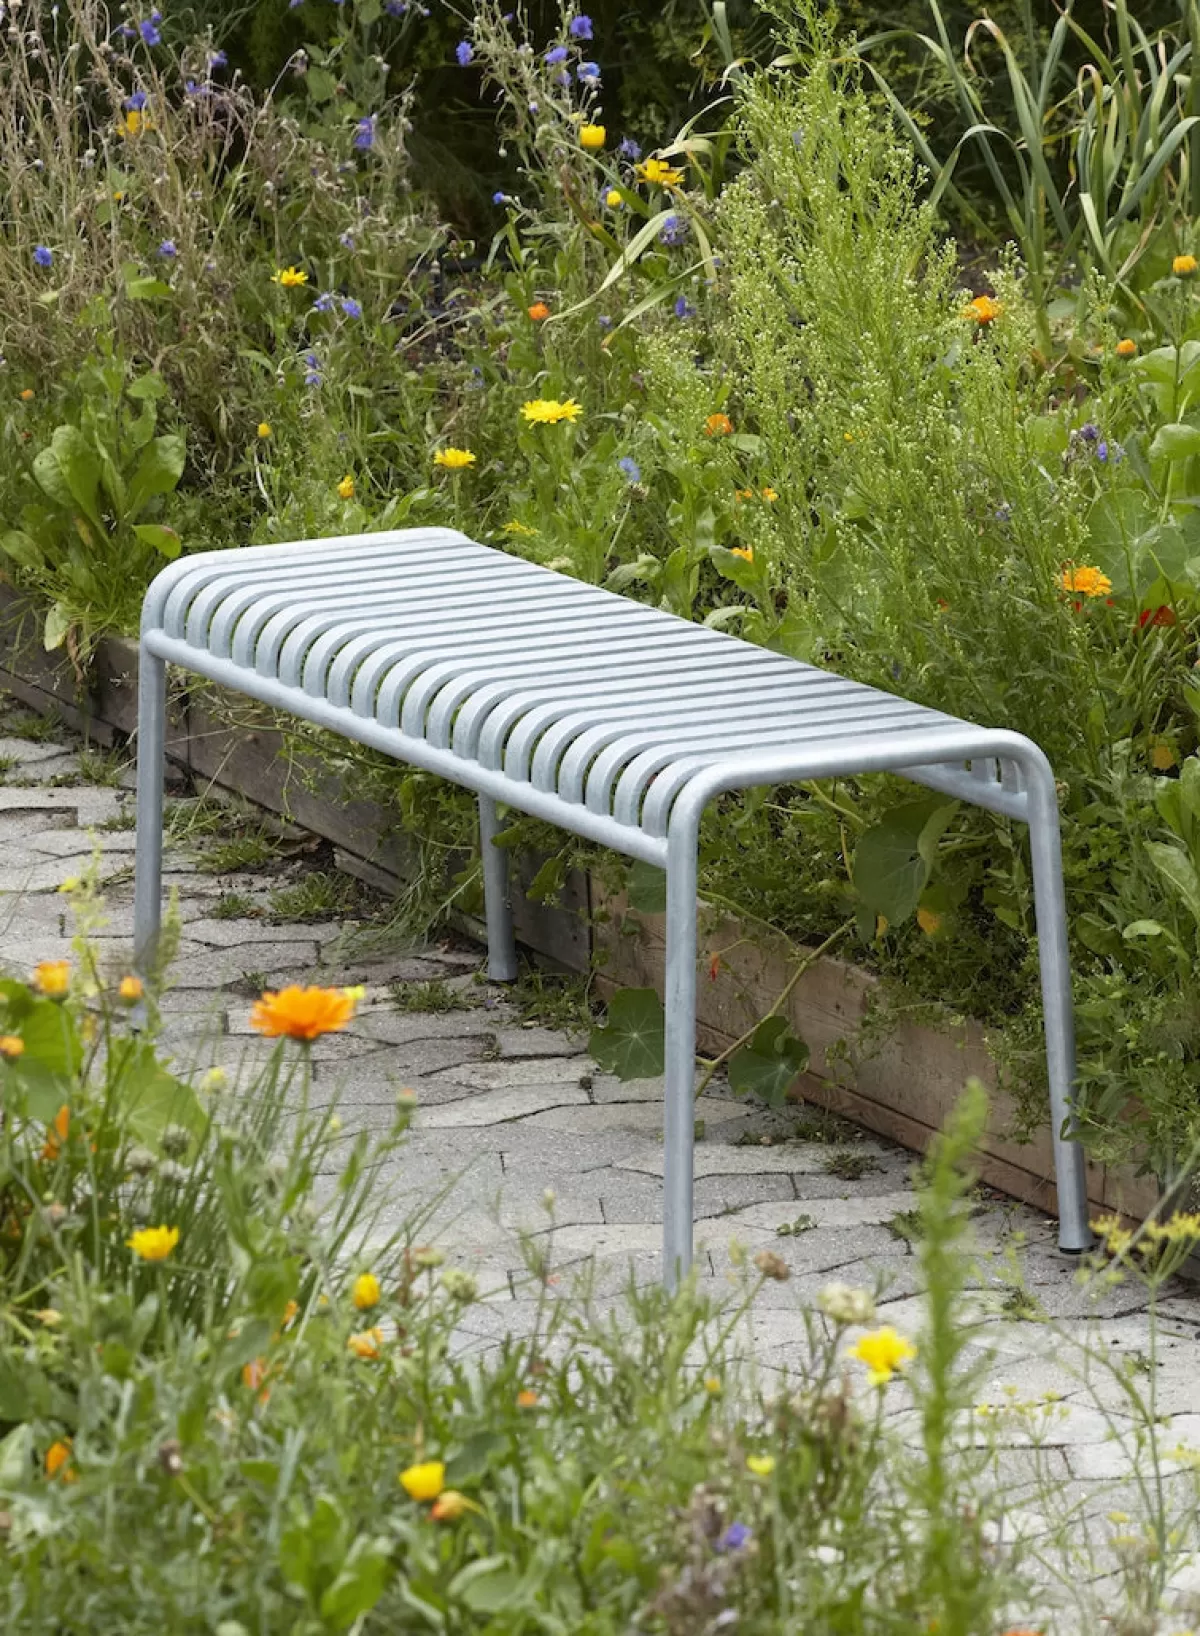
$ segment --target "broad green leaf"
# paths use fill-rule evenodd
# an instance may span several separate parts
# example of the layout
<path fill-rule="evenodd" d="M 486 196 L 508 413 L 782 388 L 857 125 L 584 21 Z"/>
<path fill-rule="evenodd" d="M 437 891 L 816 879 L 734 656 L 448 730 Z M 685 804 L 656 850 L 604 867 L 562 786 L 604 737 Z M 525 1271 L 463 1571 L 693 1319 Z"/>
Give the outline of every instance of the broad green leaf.
<path fill-rule="evenodd" d="M 111 1053 L 109 1075 L 116 1088 L 117 1114 L 132 1134 L 149 1146 L 156 1146 L 165 1127 L 174 1123 L 195 1134 L 205 1127 L 206 1116 L 191 1088 L 171 1074 L 158 1062 L 151 1044 L 146 1040 L 124 1039 L 114 1043 Z"/>
<path fill-rule="evenodd" d="M 75 426 L 61 424 L 53 433 L 51 446 L 62 478 L 74 501 L 96 528 L 103 531 L 98 502 L 98 489 L 100 477 L 100 463 L 94 447 Z"/>
<path fill-rule="evenodd" d="M 1190 458 L 1200 452 L 1200 428 L 1184 423 L 1171 423 L 1159 428 L 1150 446 L 1149 455 L 1152 460 L 1166 459 L 1173 460 Z"/>
<path fill-rule="evenodd" d="M 641 860 L 632 863 L 629 869 L 627 887 L 630 906 L 640 914 L 659 914 L 665 912 L 667 897 L 667 877 L 663 869 Z"/>
<path fill-rule="evenodd" d="M 1122 933 L 1123 938 L 1128 941 L 1164 936 L 1171 937 L 1170 931 L 1159 922 L 1152 920 L 1143 919 L 1133 921 L 1126 925 Z"/>
<path fill-rule="evenodd" d="M 650 584 L 655 583 L 660 574 L 662 565 L 660 560 L 652 556 L 643 554 L 635 562 L 621 564 L 614 568 L 604 582 L 604 588 L 614 592 L 624 591 L 631 584 L 640 581 Z"/>
<path fill-rule="evenodd" d="M 854 857 L 853 882 L 856 893 L 872 912 L 884 916 L 891 926 L 899 925 L 915 911 L 928 880 L 939 839 L 955 813 L 956 804 L 935 798 L 899 805 L 861 836 Z"/>
<path fill-rule="evenodd" d="M 168 284 L 154 276 L 142 276 L 127 280 L 125 287 L 125 293 L 130 299 L 142 301 L 151 301 L 171 296 L 172 291 Z"/>
<path fill-rule="evenodd" d="M 753 592 L 760 588 L 761 580 L 761 572 L 752 561 L 723 546 L 713 546 L 710 550 L 710 558 L 722 576 L 736 584 L 742 589 Z"/>
<path fill-rule="evenodd" d="M 31 1426 L 23 1423 L 15 1426 L 0 1442 L 0 1492 L 8 1493 L 22 1486 L 31 1473 L 33 1453 L 33 1431 Z"/>
<path fill-rule="evenodd" d="M 782 1104 L 792 1083 L 807 1068 L 810 1055 L 807 1045 L 790 1031 L 785 1017 L 775 1016 L 766 1019 L 756 1028 L 749 1043 L 734 1053 L 728 1064 L 729 1087 L 738 1095 L 756 1095 L 773 1105 Z"/>
<path fill-rule="evenodd" d="M 184 438 L 177 434 L 167 434 L 155 438 L 144 450 L 129 485 L 127 497 L 127 508 L 130 516 L 136 516 L 151 497 L 173 492 L 183 472 L 186 457 Z"/>
<path fill-rule="evenodd" d="M 179 556 L 182 542 L 179 535 L 172 529 L 164 525 L 152 524 L 140 524 L 134 526 L 134 533 L 141 542 L 155 548 L 166 560 L 173 560 Z"/>
<path fill-rule="evenodd" d="M 1159 873 L 1177 893 L 1200 926 L 1200 879 L 1190 858 L 1179 848 L 1168 843 L 1148 842 L 1146 846 L 1147 853 Z"/>
<path fill-rule="evenodd" d="M 464 1604 L 470 1611 L 483 1614 L 498 1612 L 514 1597 L 521 1583 L 520 1576 L 505 1557 L 493 1556 L 469 1563 L 455 1575 L 448 1588 L 448 1596 Z"/>
<path fill-rule="evenodd" d="M 332 100 L 336 93 L 337 83 L 335 76 L 323 67 L 310 66 L 305 77 L 305 88 L 310 98 L 317 103 L 324 103 Z"/>
<path fill-rule="evenodd" d="M 125 390 L 128 397 L 140 401 L 158 401 L 167 395 L 168 389 L 161 376 L 154 371 L 140 377 L 128 385 Z"/>
<path fill-rule="evenodd" d="M 589 1051 L 602 1068 L 614 1073 L 622 1080 L 654 1077 L 663 1073 L 665 1056 L 665 1018 L 662 1004 L 654 989 L 621 989 L 614 994 L 609 1004 L 607 1025 L 593 1029 L 589 1042 Z"/>
<path fill-rule="evenodd" d="M 65 509 L 73 509 L 73 497 L 60 466 L 53 446 L 41 449 L 32 462 L 32 470 L 35 480 L 46 495 L 57 505 Z"/>
<path fill-rule="evenodd" d="M 29 534 L 19 530 L 13 530 L 0 535 L 0 549 L 20 567 L 36 571 L 43 566 L 43 558 L 41 549 Z"/>
<path fill-rule="evenodd" d="M 391 1568 L 391 1553 L 389 1543 L 384 1539 L 358 1537 L 353 1543 L 334 1581 L 321 1597 L 320 1612 L 323 1619 L 337 1631 L 348 1630 L 355 1622 L 377 1604 L 385 1589 Z"/>
<path fill-rule="evenodd" d="M 54 651 L 63 644 L 71 624 L 70 614 L 61 602 L 57 602 L 48 611 L 45 619 L 43 633 L 43 644 L 46 651 Z"/>

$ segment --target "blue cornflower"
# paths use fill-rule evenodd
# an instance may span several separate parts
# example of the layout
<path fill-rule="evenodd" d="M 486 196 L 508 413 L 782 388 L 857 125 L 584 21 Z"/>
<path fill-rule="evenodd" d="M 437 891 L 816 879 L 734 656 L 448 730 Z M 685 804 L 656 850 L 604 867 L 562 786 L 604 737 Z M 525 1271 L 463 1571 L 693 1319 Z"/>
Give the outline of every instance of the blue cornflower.
<path fill-rule="evenodd" d="M 362 317 L 363 311 L 361 304 L 355 299 L 351 297 L 344 297 L 340 304 L 343 314 L 352 319 L 358 319 Z"/>
<path fill-rule="evenodd" d="M 162 37 L 154 15 L 151 19 L 143 20 L 138 26 L 142 41 L 149 47 L 161 45 Z"/>
<path fill-rule="evenodd" d="M 306 385 L 310 387 L 319 387 L 322 383 L 319 358 L 314 352 L 309 352 L 304 355 L 304 360 L 307 367 L 304 379 Z"/>
<path fill-rule="evenodd" d="M 44 245 L 39 245 L 34 248 L 33 259 L 36 265 L 42 268 L 50 268 L 53 262 L 53 254 L 50 248 Z"/>
<path fill-rule="evenodd" d="M 632 162 L 638 162 L 642 157 L 642 150 L 639 144 L 631 138 L 624 138 L 619 145 L 617 151 L 619 156 Z"/>
<path fill-rule="evenodd" d="M 1011 504 L 1005 501 L 1000 504 L 996 509 L 994 514 L 996 520 L 1002 524 L 1006 524 L 1012 519 L 1013 511 Z"/>
<path fill-rule="evenodd" d="M 348 229 L 339 236 L 339 243 L 345 249 L 353 251 L 356 247 L 354 237 Z"/>
<path fill-rule="evenodd" d="M 455 57 L 460 67 L 466 67 L 473 61 L 474 51 L 471 41 L 463 40 L 455 47 Z"/>
<path fill-rule="evenodd" d="M 407 10 L 406 0 L 384 0 L 384 11 L 389 15 L 393 17 L 403 17 Z"/>
<path fill-rule="evenodd" d="M 665 219 L 659 234 L 660 242 L 669 247 L 674 247 L 684 242 L 690 230 L 688 220 L 672 213 Z"/>
<path fill-rule="evenodd" d="M 157 252 L 159 256 L 168 259 L 172 259 L 178 256 L 178 251 L 177 246 L 173 240 L 169 239 L 165 239 L 160 244 Z"/>
<path fill-rule="evenodd" d="M 739 1522 L 734 1522 L 727 1527 L 719 1537 L 716 1543 L 717 1552 L 737 1551 L 745 1547 L 751 1539 L 751 1531 L 747 1525 Z"/>
<path fill-rule="evenodd" d="M 1095 423 L 1088 422 L 1079 428 L 1079 435 L 1084 441 L 1091 442 L 1097 441 L 1099 434 L 1099 429 Z"/>
<path fill-rule="evenodd" d="M 217 69 L 226 67 L 228 62 L 227 54 L 222 48 L 209 53 L 208 58 L 208 65 L 210 69 Z"/>
<path fill-rule="evenodd" d="M 580 14 L 572 19 L 569 25 L 569 33 L 572 38 L 584 41 L 591 41 L 594 36 L 592 19 L 585 14 Z"/>
<path fill-rule="evenodd" d="M 528 111 L 532 114 L 536 115 L 539 110 L 539 104 L 536 100 L 528 102 Z"/>
<path fill-rule="evenodd" d="M 372 114 L 363 117 L 357 122 L 353 144 L 358 151 L 370 151 L 373 147 L 375 141 L 376 127 L 376 116 Z"/>
<path fill-rule="evenodd" d="M 674 305 L 674 311 L 677 318 L 682 319 L 688 319 L 695 316 L 696 310 L 687 299 L 685 295 L 680 294 Z"/>
<path fill-rule="evenodd" d="M 328 313 L 332 311 L 334 306 L 334 295 L 330 292 L 322 292 L 316 298 L 313 305 L 313 310 L 320 313 Z"/>
<path fill-rule="evenodd" d="M 289 9 L 297 9 L 303 2 L 303 0 L 289 0 Z"/>
<path fill-rule="evenodd" d="M 612 327 L 614 321 L 610 316 L 601 314 L 597 320 L 599 327 L 606 330 Z"/>
<path fill-rule="evenodd" d="M 493 195 L 492 201 L 494 205 L 505 205 L 508 201 L 508 197 L 506 193 L 501 190 L 497 190 Z"/>
<path fill-rule="evenodd" d="M 552 48 L 546 52 L 544 59 L 547 66 L 556 66 L 566 61 L 569 55 L 567 46 L 560 45 Z"/>
<path fill-rule="evenodd" d="M 211 87 L 203 83 L 199 83 L 189 76 L 185 81 L 185 94 L 192 97 L 207 97 L 211 95 Z"/>
<path fill-rule="evenodd" d="M 148 94 L 141 89 L 132 93 L 123 103 L 123 108 L 127 111 L 142 111 L 145 107 L 148 100 Z"/>
<path fill-rule="evenodd" d="M 632 457 L 624 456 L 617 460 L 617 467 L 627 478 L 631 484 L 641 483 L 641 472 L 639 467 Z"/>
<path fill-rule="evenodd" d="M 136 38 L 137 30 L 131 25 L 127 23 L 122 23 L 117 31 L 124 40 L 131 40 Z"/>
<path fill-rule="evenodd" d="M 597 63 L 590 61 L 585 61 L 578 64 L 577 73 L 580 82 L 589 85 L 599 85 L 602 71 Z"/>

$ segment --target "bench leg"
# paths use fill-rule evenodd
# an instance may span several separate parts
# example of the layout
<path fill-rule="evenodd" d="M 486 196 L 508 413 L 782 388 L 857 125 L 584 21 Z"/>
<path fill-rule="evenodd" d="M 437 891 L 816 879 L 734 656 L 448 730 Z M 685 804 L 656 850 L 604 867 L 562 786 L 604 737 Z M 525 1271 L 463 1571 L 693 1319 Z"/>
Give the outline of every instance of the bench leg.
<path fill-rule="evenodd" d="M 138 706 L 134 940 L 136 970 L 148 976 L 154 968 L 161 923 L 161 892 L 164 756 L 166 710 L 165 663 L 142 648 L 140 655 Z"/>
<path fill-rule="evenodd" d="M 1070 1102 L 1075 1076 L 1074 1026 L 1057 797 L 1051 773 L 1027 768 L 1029 788 L 1029 821 L 1044 1018 L 1059 1219 L 1059 1246 L 1064 1252 L 1079 1253 L 1091 1247 L 1084 1150 L 1074 1136 Z"/>
<path fill-rule="evenodd" d="M 695 1035 L 697 931 L 697 847 L 694 833 L 671 837 L 668 856 L 665 997 L 665 1119 L 663 1277 L 667 1290 L 675 1290 L 691 1269 L 693 1250 L 693 1159 L 695 1108 Z"/>
<path fill-rule="evenodd" d="M 511 983 L 518 977 L 518 970 L 508 880 L 508 850 L 493 843 L 501 828 L 494 799 L 479 796 L 481 854 L 483 871 L 488 951 L 487 975 L 491 981 Z"/>

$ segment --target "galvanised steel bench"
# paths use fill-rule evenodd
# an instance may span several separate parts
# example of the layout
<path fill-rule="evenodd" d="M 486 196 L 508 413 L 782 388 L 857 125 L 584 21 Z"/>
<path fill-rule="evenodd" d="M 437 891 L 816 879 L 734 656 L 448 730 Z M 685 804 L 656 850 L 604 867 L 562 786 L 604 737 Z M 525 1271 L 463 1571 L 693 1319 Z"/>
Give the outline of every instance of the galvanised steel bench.
<path fill-rule="evenodd" d="M 1056 790 L 1050 766 L 1037 745 L 1013 732 L 984 729 L 482 546 L 454 531 L 432 527 L 199 554 L 168 565 L 146 593 L 141 630 L 135 934 L 139 959 L 150 960 L 160 927 L 165 671 L 168 662 L 465 786 L 479 795 L 490 977 L 504 982 L 517 974 L 503 849 L 494 846 L 499 802 L 667 870 L 664 1276 L 671 1284 L 691 1265 L 698 828 L 706 803 L 720 792 L 766 784 L 890 771 L 965 802 L 1024 821 L 1030 830 L 1062 1247 L 1077 1252 L 1089 1244 L 1083 1153 L 1072 1135 L 1073 1027 Z"/>

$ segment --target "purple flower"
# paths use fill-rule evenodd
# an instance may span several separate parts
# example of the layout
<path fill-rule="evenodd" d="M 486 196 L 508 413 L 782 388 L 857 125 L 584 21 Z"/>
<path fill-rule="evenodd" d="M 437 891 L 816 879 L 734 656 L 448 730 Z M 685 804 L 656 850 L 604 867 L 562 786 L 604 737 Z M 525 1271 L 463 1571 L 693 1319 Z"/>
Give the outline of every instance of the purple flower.
<path fill-rule="evenodd" d="M 1005 501 L 998 506 L 994 514 L 996 520 L 1002 524 L 1007 524 L 1011 519 L 1013 514 L 1012 505 Z"/>
<path fill-rule="evenodd" d="M 352 319 L 361 319 L 363 312 L 362 305 L 355 299 L 350 297 L 344 297 L 340 304 L 343 314 Z"/>
<path fill-rule="evenodd" d="M 304 379 L 306 384 L 310 387 L 319 387 L 322 383 L 319 360 L 317 355 L 310 351 L 304 355 L 304 360 L 307 367 Z"/>
<path fill-rule="evenodd" d="M 544 59 L 547 66 L 556 66 L 566 61 L 569 55 L 568 47 L 560 45 L 552 48 L 546 52 Z"/>
<path fill-rule="evenodd" d="M 303 2 L 303 0 L 289 0 L 289 9 L 297 9 Z"/>
<path fill-rule="evenodd" d="M 472 62 L 474 55 L 473 45 L 468 40 L 463 40 L 455 47 L 455 57 L 460 67 L 466 67 Z"/>
<path fill-rule="evenodd" d="M 617 152 L 619 156 L 632 162 L 638 162 L 642 156 L 642 150 L 639 144 L 631 138 L 624 138 L 619 145 Z"/>
<path fill-rule="evenodd" d="M 356 248 L 354 239 L 351 232 L 348 230 L 342 233 L 339 237 L 339 242 L 343 248 L 352 251 Z"/>
<path fill-rule="evenodd" d="M 139 31 L 142 41 L 149 47 L 155 47 L 161 44 L 162 37 L 154 16 L 150 19 L 144 20 L 139 24 Z"/>
<path fill-rule="evenodd" d="M 211 95 L 211 87 L 206 84 L 199 83 L 189 76 L 185 81 L 185 94 L 192 97 L 207 97 Z"/>
<path fill-rule="evenodd" d="M 406 0 L 384 0 L 384 11 L 389 15 L 393 17 L 403 17 L 407 10 L 407 5 Z"/>
<path fill-rule="evenodd" d="M 49 268 L 53 262 L 53 254 L 50 248 L 44 245 L 36 245 L 33 254 L 33 260 L 38 267 Z"/>
<path fill-rule="evenodd" d="M 224 50 L 219 49 L 208 54 L 208 66 L 210 70 L 223 68 L 227 66 L 228 61 L 227 54 Z"/>
<path fill-rule="evenodd" d="M 610 316 L 601 314 L 597 320 L 599 327 L 606 330 L 612 327 L 614 321 Z"/>
<path fill-rule="evenodd" d="M 539 104 L 535 101 L 530 101 L 528 105 L 528 111 L 532 114 L 536 115 L 539 110 Z"/>
<path fill-rule="evenodd" d="M 591 41 L 593 37 L 593 23 L 591 18 L 585 14 L 580 14 L 572 19 L 569 25 L 569 33 L 572 38 L 583 41 Z"/>
<path fill-rule="evenodd" d="M 320 313 L 328 313 L 332 311 L 334 306 L 334 295 L 330 292 L 323 292 L 316 297 L 313 306 L 313 310 Z"/>
<path fill-rule="evenodd" d="M 1099 436 L 1099 428 L 1093 423 L 1087 421 L 1079 430 L 1079 436 L 1084 440 L 1088 442 L 1096 442 Z"/>
<path fill-rule="evenodd" d="M 748 1544 L 751 1538 L 751 1531 L 747 1525 L 739 1522 L 734 1522 L 725 1529 L 716 1542 L 716 1550 L 721 1553 L 741 1550 Z"/>
<path fill-rule="evenodd" d="M 124 40 L 131 40 L 136 38 L 137 31 L 133 26 L 127 23 L 123 23 L 117 31 Z"/>
<path fill-rule="evenodd" d="M 142 90 L 136 90 L 123 102 L 123 108 L 127 111 L 141 111 L 145 108 L 148 98 L 147 93 Z"/>
<path fill-rule="evenodd" d="M 665 219 L 659 235 L 659 241 L 668 247 L 676 247 L 685 241 L 690 230 L 688 220 L 672 213 Z"/>
<path fill-rule="evenodd" d="M 636 484 L 641 482 L 641 472 L 636 462 L 630 456 L 624 456 L 617 460 L 618 469 L 627 477 L 630 484 Z"/>
<path fill-rule="evenodd" d="M 682 293 L 677 299 L 674 305 L 674 311 L 677 318 L 682 319 L 688 319 L 696 316 L 696 310 Z"/>
<path fill-rule="evenodd" d="M 508 203 L 508 195 L 502 191 L 497 191 L 493 194 L 492 203 L 498 206 Z"/>
<path fill-rule="evenodd" d="M 600 67 L 596 62 L 584 61 L 577 66 L 577 74 L 580 82 L 589 85 L 599 85 L 601 76 Z"/>
<path fill-rule="evenodd" d="M 355 149 L 361 151 L 370 151 L 374 146 L 376 131 L 376 116 L 372 114 L 362 118 L 357 122 L 353 142 Z"/>
<path fill-rule="evenodd" d="M 173 240 L 169 239 L 165 239 L 160 244 L 157 252 L 160 257 L 170 259 L 177 257 L 178 253 L 177 246 Z"/>

